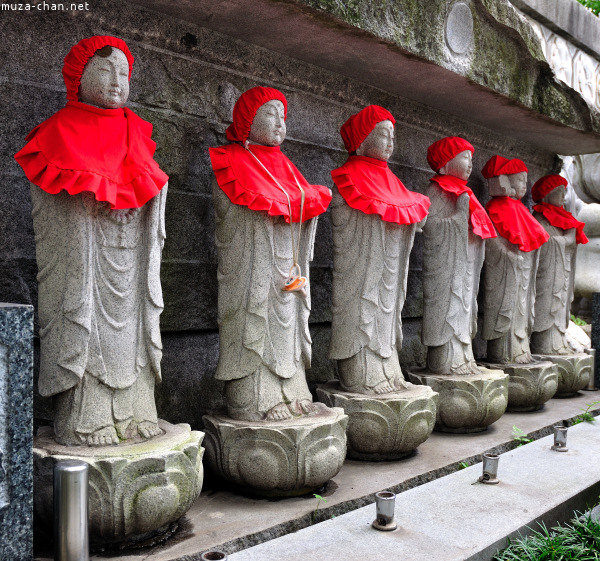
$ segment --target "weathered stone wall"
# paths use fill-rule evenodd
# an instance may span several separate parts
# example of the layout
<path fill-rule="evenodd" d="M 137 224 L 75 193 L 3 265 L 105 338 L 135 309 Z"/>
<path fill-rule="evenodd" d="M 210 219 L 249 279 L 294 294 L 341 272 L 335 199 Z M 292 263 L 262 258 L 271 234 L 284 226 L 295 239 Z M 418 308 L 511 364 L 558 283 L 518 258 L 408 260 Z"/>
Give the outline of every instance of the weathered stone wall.
<path fill-rule="evenodd" d="M 241 92 L 255 85 L 270 85 L 283 91 L 289 101 L 288 136 L 282 150 L 292 159 L 310 182 L 332 186 L 329 171 L 345 162 L 346 155 L 338 131 L 347 116 L 370 103 L 386 106 L 397 118 L 395 151 L 389 166 L 409 188 L 422 193 L 432 173 L 426 162 L 426 149 L 434 140 L 447 135 L 465 136 L 476 146 L 471 186 L 483 202 L 488 200 L 479 170 L 493 153 L 524 159 L 530 170 L 530 184 L 543 174 L 557 170 L 554 155 L 384 91 L 313 66 L 185 22 L 161 16 L 119 1 L 95 1 L 88 12 L 51 13 L 3 12 L 0 22 L 0 92 L 2 103 L 0 123 L 0 171 L 4 188 L 0 192 L 0 300 L 36 304 L 35 253 L 28 183 L 13 157 L 29 130 L 63 106 L 62 58 L 77 40 L 96 34 L 111 34 L 125 39 L 135 58 L 129 107 L 154 124 L 154 138 L 158 145 L 156 159 L 171 178 L 167 206 L 167 239 L 163 255 L 162 278 L 166 308 L 161 319 L 164 346 L 163 383 L 156 392 L 160 416 L 172 422 L 188 422 L 196 429 L 206 409 L 220 402 L 221 384 L 212 380 L 218 355 L 216 255 L 214 243 L 214 218 L 210 194 L 211 172 L 207 148 L 224 143 L 234 101 Z M 311 275 L 313 298 L 311 324 L 314 346 L 310 383 L 333 378 L 333 365 L 327 358 L 330 305 L 332 256 L 330 219 L 327 213 L 320 220 Z M 411 260 L 408 295 L 404 312 L 405 346 L 401 354 L 401 363 L 419 362 L 424 356 L 418 337 L 421 312 L 421 240 L 417 237 Z M 48 403 L 38 400 L 36 409 L 39 417 L 48 416 Z"/>

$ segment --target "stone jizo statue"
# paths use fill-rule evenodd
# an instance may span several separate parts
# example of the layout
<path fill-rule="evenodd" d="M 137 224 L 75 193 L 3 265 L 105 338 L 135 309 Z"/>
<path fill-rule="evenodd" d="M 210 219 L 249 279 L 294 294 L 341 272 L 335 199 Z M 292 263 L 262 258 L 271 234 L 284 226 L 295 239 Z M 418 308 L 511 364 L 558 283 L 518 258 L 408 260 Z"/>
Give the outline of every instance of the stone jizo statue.
<path fill-rule="evenodd" d="M 491 198 L 486 207 L 499 236 L 486 244 L 485 260 L 486 264 L 484 318 L 482 336 L 487 342 L 487 358 L 490 362 L 504 364 L 528 364 L 534 361 L 530 351 L 529 340 L 533 327 L 535 294 L 535 277 L 538 265 L 539 247 L 547 241 L 548 236 L 521 201 L 527 190 L 527 166 L 519 159 L 509 160 L 500 156 L 493 156 L 483 168 L 482 174 L 487 179 Z"/>
<path fill-rule="evenodd" d="M 480 374 L 480 369 L 476 365 L 472 350 L 472 341 L 477 331 L 477 298 L 480 273 L 484 258 L 484 240 L 496 237 L 496 233 L 485 211 L 467 184 L 472 168 L 472 156 L 474 149 L 470 143 L 460 137 L 449 137 L 437 141 L 429 147 L 427 157 L 429 163 L 436 174 L 431 180 L 425 194 L 432 200 L 428 218 L 423 231 L 424 236 L 423 263 L 423 313 L 422 342 L 427 348 L 427 370 L 435 374 L 460 375 Z"/>
<path fill-rule="evenodd" d="M 407 388 L 399 363 L 397 351 L 402 345 L 402 326 L 401 313 L 406 294 L 409 258 L 416 230 L 426 219 L 429 200 L 423 195 L 409 191 L 387 166 L 394 147 L 394 117 L 382 107 L 371 105 L 349 118 L 340 130 L 350 157 L 345 164 L 331 173 L 336 186 L 332 208 L 334 252 L 333 287 L 333 314 L 330 358 L 337 360 L 337 368 L 341 386 L 345 391 L 366 394 L 383 394 Z"/>
<path fill-rule="evenodd" d="M 563 209 L 568 181 L 560 175 L 547 175 L 538 180 L 532 188 L 532 198 L 537 204 L 533 207 L 534 217 L 550 236 L 548 242 L 540 248 L 539 264 L 537 272 L 535 310 L 535 317 L 531 339 L 532 352 L 544 355 L 572 355 L 573 351 L 565 340 L 570 318 L 570 308 L 573 297 L 577 245 L 589 242 L 583 230 L 585 224 L 575 219 L 572 214 Z"/>
<path fill-rule="evenodd" d="M 168 178 L 153 159 L 155 145 L 151 138 L 152 126 L 124 106 L 128 97 L 133 58 L 124 41 L 113 37 L 97 36 L 79 41 L 65 58 L 63 74 L 67 88 L 67 105 L 28 134 L 28 144 L 15 156 L 30 181 L 38 268 L 41 356 L 39 390 L 43 396 L 54 396 L 54 430 L 57 443 L 68 445 L 110 445 L 160 434 L 154 398 L 154 383 L 160 380 L 162 349 L 158 318 L 163 308 L 160 278 L 161 253 L 165 237 L 164 214 Z"/>
<path fill-rule="evenodd" d="M 331 199 L 328 187 L 309 184 L 300 172 L 279 149 L 286 136 L 287 101 L 282 93 L 273 88 L 255 87 L 242 94 L 234 106 L 232 125 L 226 130 L 230 145 L 209 149 L 214 177 L 213 194 L 216 216 L 216 238 L 218 253 L 220 355 L 216 377 L 224 381 L 228 413 L 232 419 L 248 421 L 281 421 L 314 412 L 314 408 L 305 375 L 311 359 L 311 340 L 308 327 L 311 300 L 310 296 L 309 265 L 312 255 L 318 215 L 325 211 Z"/>

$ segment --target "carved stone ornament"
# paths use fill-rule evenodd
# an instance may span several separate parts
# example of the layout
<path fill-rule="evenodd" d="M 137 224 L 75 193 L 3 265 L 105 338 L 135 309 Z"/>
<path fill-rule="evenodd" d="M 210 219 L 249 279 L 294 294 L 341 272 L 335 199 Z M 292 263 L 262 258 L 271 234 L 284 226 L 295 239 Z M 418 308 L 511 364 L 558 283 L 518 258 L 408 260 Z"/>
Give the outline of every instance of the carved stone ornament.
<path fill-rule="evenodd" d="M 374 461 L 398 459 L 409 455 L 430 436 L 435 424 L 438 396 L 431 388 L 408 383 L 406 390 L 377 395 L 346 392 L 342 389 L 338 381 L 332 381 L 317 388 L 318 399 L 330 407 L 341 407 L 349 417 L 347 432 L 349 458 Z"/>
<path fill-rule="evenodd" d="M 480 373 L 476 375 L 434 375 L 425 370 L 408 370 L 408 376 L 412 383 L 426 385 L 439 394 L 435 430 L 440 432 L 463 433 L 480 432 L 486 430 L 489 425 L 497 421 L 505 412 L 508 402 L 508 375 L 500 370 L 493 370 L 480 367 Z"/>
<path fill-rule="evenodd" d="M 554 395 L 555 398 L 563 398 L 572 397 L 588 385 L 591 369 L 593 364 L 593 360 L 591 356 L 583 353 L 568 355 L 534 355 L 535 359 L 543 361 L 551 361 L 554 365 L 557 372 L 557 389 Z"/>
<path fill-rule="evenodd" d="M 349 419 L 341 408 L 329 408 L 321 403 L 315 403 L 314 414 L 296 417 L 291 420 L 252 422 L 234 420 L 223 414 L 205 415 L 203 419 L 205 425 L 207 461 L 211 469 L 226 479 L 235 483 L 248 492 L 262 496 L 277 497 L 299 496 L 317 490 L 338 473 L 346 455 L 346 427 Z"/>
<path fill-rule="evenodd" d="M 172 425 L 163 421 L 158 421 L 163 434 L 146 442 L 103 447 L 99 448 L 62 446 L 57 444 L 49 427 L 39 432 L 34 447 L 34 464 L 36 488 L 34 503 L 36 515 L 50 529 L 53 524 L 53 468 L 57 461 L 71 459 L 83 461 L 89 464 L 89 530 L 91 543 L 123 543 L 140 541 L 168 529 L 169 525 L 182 516 L 199 496 L 203 481 L 202 457 L 204 450 L 201 446 L 205 433 L 191 430 L 188 424 Z"/>

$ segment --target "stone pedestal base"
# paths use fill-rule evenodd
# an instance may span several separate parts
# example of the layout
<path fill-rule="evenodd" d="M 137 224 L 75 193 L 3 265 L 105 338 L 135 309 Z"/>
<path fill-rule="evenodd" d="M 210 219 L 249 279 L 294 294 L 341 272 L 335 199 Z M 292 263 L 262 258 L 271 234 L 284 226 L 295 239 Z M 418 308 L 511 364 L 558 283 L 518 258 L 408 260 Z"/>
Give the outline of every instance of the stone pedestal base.
<path fill-rule="evenodd" d="M 544 403 L 553 397 L 556 392 L 558 384 L 558 376 L 556 368 L 553 363 L 546 360 L 539 362 L 524 364 L 511 363 L 507 364 L 483 363 L 487 368 L 502 370 L 509 375 L 508 400 L 507 411 L 516 412 L 527 412 L 541 409 Z"/>
<path fill-rule="evenodd" d="M 159 424 L 164 434 L 142 442 L 102 447 L 69 447 L 60 445 L 55 442 L 52 429 L 46 426 L 34 439 L 34 508 L 41 521 L 53 528 L 53 466 L 58 461 L 68 459 L 80 460 L 89 463 L 89 524 L 90 542 L 97 544 L 103 544 L 140 541 L 168 529 L 169 525 L 182 516 L 199 496 L 203 481 L 202 457 L 204 450 L 201 445 L 205 433 L 191 430 L 188 424 L 172 425 L 160 419 Z"/>
<path fill-rule="evenodd" d="M 579 353 L 571 355 L 533 355 L 536 360 L 550 361 L 556 366 L 558 374 L 558 389 L 553 397 L 560 398 L 571 397 L 588 385 L 593 361 L 591 356 L 584 353 Z"/>
<path fill-rule="evenodd" d="M 206 429 L 206 448 L 208 464 L 213 471 L 226 479 L 234 482 L 251 493 L 263 496 L 295 496 L 305 494 L 320 488 L 341 470 L 346 454 L 346 427 L 349 419 L 340 408 L 330 409 L 320 403 L 316 403 L 317 412 L 284 421 L 240 421 L 229 418 L 225 413 L 203 416 Z"/>
<path fill-rule="evenodd" d="M 480 432 L 486 430 L 488 426 L 498 420 L 506 410 L 508 399 L 508 376 L 501 371 L 481 368 L 482 373 L 475 375 L 440 375 L 434 374 L 424 369 L 416 369 L 408 372 L 408 378 L 414 383 L 428 386 L 439 393 L 435 430 L 443 432 L 460 433 Z"/>
<path fill-rule="evenodd" d="M 349 417 L 347 432 L 348 444 L 348 457 L 363 460 L 389 460 L 401 458 L 410 454 L 431 435 L 435 423 L 438 395 L 428 387 L 409 384 L 408 390 L 376 395 L 369 395 L 346 392 L 342 390 L 338 381 L 332 381 L 317 388 L 318 399 L 330 407 L 341 407 Z"/>

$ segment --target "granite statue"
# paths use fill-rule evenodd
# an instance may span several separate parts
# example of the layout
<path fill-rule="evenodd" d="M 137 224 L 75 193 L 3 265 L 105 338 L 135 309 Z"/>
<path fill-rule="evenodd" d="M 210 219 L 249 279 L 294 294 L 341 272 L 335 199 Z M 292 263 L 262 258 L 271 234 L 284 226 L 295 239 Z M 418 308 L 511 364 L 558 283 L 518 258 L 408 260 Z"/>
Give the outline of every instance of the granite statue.
<path fill-rule="evenodd" d="M 152 127 L 124 106 L 128 97 L 133 58 L 124 41 L 111 37 L 91 37 L 74 46 L 65 59 L 63 74 L 67 88 L 67 105 L 28 134 L 26 146 L 15 156 L 31 182 L 38 273 L 41 356 L 39 390 L 42 396 L 53 396 L 55 440 L 65 445 L 111 445 L 137 437 L 150 438 L 159 434 L 153 387 L 160 378 L 161 342 L 158 319 L 163 307 L 160 279 L 161 253 L 165 238 L 164 213 L 168 178 L 153 159 L 155 145 L 150 137 Z"/>
<path fill-rule="evenodd" d="M 532 197 L 535 203 L 533 215 L 549 236 L 549 240 L 540 249 L 539 264 L 536 277 L 535 319 L 531 336 L 531 348 L 538 360 L 550 360 L 556 367 L 558 372 L 558 385 L 556 393 L 557 397 L 569 397 L 586 387 L 592 372 L 592 360 L 588 354 L 574 351 L 568 341 L 568 337 L 571 303 L 573 299 L 577 246 L 588 243 L 588 239 L 584 231 L 585 223 L 578 220 L 564 208 L 567 180 L 559 175 L 548 175 L 539 179 L 532 188 Z"/>
<path fill-rule="evenodd" d="M 417 227 L 422 226 L 426 219 L 429 200 L 423 195 L 409 191 L 386 165 L 394 146 L 394 117 L 383 108 L 371 105 L 354 115 L 342 126 L 341 133 L 350 155 L 346 164 L 331 172 L 336 188 L 331 212 L 334 244 L 333 297 L 330 358 L 337 361 L 337 369 L 342 388 L 346 391 L 369 394 L 387 393 L 408 388 L 399 365 L 397 349 L 402 343 L 402 325 L 401 312 L 406 295 L 409 257 Z"/>
<path fill-rule="evenodd" d="M 480 272 L 483 264 L 485 249 L 485 240 L 495 238 L 496 233 L 485 211 L 467 184 L 472 168 L 472 155 L 474 150 L 471 144 L 459 137 L 449 137 L 438 141 L 428 148 L 428 162 L 437 175 L 432 178 L 426 192 L 431 201 L 428 220 L 423 230 L 424 237 L 423 264 L 423 315 L 422 342 L 427 348 L 427 368 L 431 373 L 466 375 L 479 373 L 472 351 L 472 342 L 477 330 L 477 299 Z"/>
<path fill-rule="evenodd" d="M 65 57 L 63 75 L 67 88 L 67 105 L 29 133 L 27 145 L 15 156 L 30 181 L 38 268 L 40 340 L 41 344 L 39 391 L 43 396 L 54 395 L 54 427 L 41 427 L 33 441 L 35 485 L 34 508 L 39 521 L 52 527 L 52 472 L 57 459 L 74 459 L 88 463 L 90 484 L 89 515 L 89 539 L 94 544 L 123 543 L 142 540 L 164 531 L 187 511 L 200 494 L 203 480 L 203 434 L 185 424 L 173 425 L 158 419 L 154 397 L 155 382 L 160 381 L 162 350 L 159 320 L 163 307 L 160 273 L 161 255 L 165 237 L 165 207 L 168 177 L 153 159 L 156 144 L 151 140 L 152 126 L 125 107 L 134 58 L 123 40 L 108 36 L 96 36 L 79 41 Z"/>
<path fill-rule="evenodd" d="M 481 173 L 487 179 L 491 199 L 486 206 L 499 236 L 487 243 L 485 259 L 485 293 L 482 338 L 487 341 L 487 362 L 509 374 L 508 409 L 512 411 L 531 411 L 539 409 L 555 394 L 558 386 L 558 374 L 553 362 L 535 360 L 530 350 L 530 338 L 533 326 L 536 291 L 535 281 L 540 249 L 548 240 L 548 235 L 521 201 L 527 190 L 527 168 L 521 160 L 506 158 L 496 155 L 487 162 Z"/>
<path fill-rule="evenodd" d="M 398 351 L 402 344 L 402 324 L 401 313 L 406 295 L 409 258 L 416 230 L 425 222 L 430 201 L 423 194 L 410 192 L 389 168 L 387 163 L 393 152 L 395 119 L 390 112 L 380 106 L 370 105 L 348 119 L 342 126 L 340 131 L 349 156 L 345 164 L 331 172 L 335 187 L 331 214 L 334 246 L 332 327 L 331 332 L 330 358 L 336 360 L 338 380 L 317 387 L 318 398 L 328 406 L 341 406 L 350 417 L 348 432 L 348 457 L 360 459 L 396 459 L 408 455 L 429 437 L 435 422 L 437 395 L 427 386 L 417 386 L 405 381 L 399 362 Z M 386 421 L 374 423 L 375 417 Z"/>
<path fill-rule="evenodd" d="M 509 160 L 500 156 L 493 156 L 484 167 L 481 174 L 487 179 L 491 198 L 486 207 L 499 234 L 497 238 L 487 243 L 485 257 L 485 298 L 482 336 L 487 342 L 487 360 L 494 363 L 506 363 L 527 364 L 533 361 L 530 350 L 529 341 L 533 326 L 535 294 L 535 279 L 539 256 L 539 249 L 550 237 L 539 225 L 521 201 L 527 190 L 527 168 L 520 159 Z"/>
<path fill-rule="evenodd" d="M 427 348 L 426 368 L 422 369 L 409 369 L 408 376 L 413 383 L 427 385 L 439 394 L 436 429 L 447 432 L 465 433 L 483 431 L 505 412 L 508 400 L 508 376 L 500 370 L 487 368 L 476 364 L 471 343 L 477 332 L 477 300 L 480 273 L 484 259 L 486 242 L 495 238 L 497 234 L 487 214 L 467 184 L 472 168 L 473 145 L 459 137 L 448 137 L 437 141 L 428 148 L 427 161 L 436 174 L 430 181 L 426 193 L 432 202 L 423 232 L 423 301 L 422 342 Z"/>
<path fill-rule="evenodd" d="M 317 218 L 329 205 L 331 194 L 327 187 L 308 184 L 300 172 L 279 149 L 286 135 L 287 102 L 283 94 L 272 88 L 256 87 L 243 94 L 234 107 L 233 123 L 226 132 L 231 144 L 209 150 L 214 173 L 213 198 L 215 206 L 219 288 L 218 312 L 220 348 L 216 378 L 224 381 L 228 413 L 232 419 L 278 421 L 313 412 L 314 408 L 305 375 L 311 359 L 311 340 L 308 328 L 310 305 L 309 263 L 312 257 Z"/>
<path fill-rule="evenodd" d="M 205 417 L 207 458 L 213 470 L 251 493 L 269 496 L 291 496 L 304 494 L 319 488 L 340 470 L 346 454 L 346 428 L 348 418 L 341 409 L 314 403 L 304 374 L 311 362 L 311 341 L 308 324 L 311 302 L 309 265 L 312 255 L 318 216 L 325 212 L 331 200 L 331 191 L 325 186 L 311 185 L 280 149 L 286 135 L 287 99 L 275 88 L 257 86 L 243 93 L 233 107 L 233 122 L 225 131 L 230 144 L 209 150 L 214 177 L 213 185 L 218 259 L 218 289 L 219 357 L 216 378 L 224 382 L 227 411 L 212 410 Z"/>
<path fill-rule="evenodd" d="M 570 310 L 574 291 L 575 259 L 578 244 L 584 244 L 589 241 L 583 230 L 585 224 L 577 220 L 573 215 L 563 208 L 566 194 L 567 180 L 559 175 L 547 175 L 538 180 L 532 188 L 532 197 L 535 203 L 533 215 L 550 236 L 548 242 L 541 247 L 536 282 L 535 318 L 531 338 L 531 349 L 536 354 L 559 355 L 574 354 L 566 340 L 566 334 L 570 319 Z"/>

